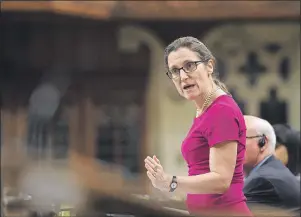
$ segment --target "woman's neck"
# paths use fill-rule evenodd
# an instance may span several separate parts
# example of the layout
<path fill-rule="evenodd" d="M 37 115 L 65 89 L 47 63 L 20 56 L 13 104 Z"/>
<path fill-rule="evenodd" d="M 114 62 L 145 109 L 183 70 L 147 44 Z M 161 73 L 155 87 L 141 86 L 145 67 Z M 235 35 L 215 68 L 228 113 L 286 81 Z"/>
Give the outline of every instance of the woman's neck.
<path fill-rule="evenodd" d="M 208 90 L 203 94 L 198 97 L 199 98 L 194 101 L 194 102 L 196 106 L 197 110 L 201 110 L 202 109 L 207 97 L 209 96 L 211 92 L 216 90 L 217 88 L 218 87 L 214 84 L 211 86 L 209 86 Z M 215 94 L 213 94 L 212 98 L 214 101 L 215 97 Z"/>
<path fill-rule="evenodd" d="M 213 92 L 211 92 L 211 96 L 208 98 L 211 98 L 206 100 L 206 97 L 205 100 L 203 102 L 202 107 L 199 108 L 199 105 L 201 104 L 196 104 L 197 108 L 196 117 L 199 117 L 212 103 L 212 102 L 220 96 L 222 95 L 226 95 L 226 93 L 218 87 L 217 86 L 214 90 L 213 88 Z"/>

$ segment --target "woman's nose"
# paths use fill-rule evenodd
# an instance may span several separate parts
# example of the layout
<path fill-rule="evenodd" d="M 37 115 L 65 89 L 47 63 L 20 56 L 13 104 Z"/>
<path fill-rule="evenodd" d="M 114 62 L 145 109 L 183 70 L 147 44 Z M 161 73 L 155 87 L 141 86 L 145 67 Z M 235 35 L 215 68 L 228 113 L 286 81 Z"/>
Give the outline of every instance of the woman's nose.
<path fill-rule="evenodd" d="M 187 73 L 182 69 L 181 69 L 179 73 L 181 80 L 187 79 L 188 77 Z"/>

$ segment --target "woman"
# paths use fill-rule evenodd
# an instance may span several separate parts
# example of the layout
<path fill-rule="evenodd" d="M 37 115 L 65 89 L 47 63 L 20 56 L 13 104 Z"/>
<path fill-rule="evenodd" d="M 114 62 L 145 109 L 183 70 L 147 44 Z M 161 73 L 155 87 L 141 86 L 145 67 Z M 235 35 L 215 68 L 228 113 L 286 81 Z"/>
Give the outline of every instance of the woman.
<path fill-rule="evenodd" d="M 188 165 L 189 171 L 189 176 L 175 176 L 165 173 L 160 161 L 154 156 L 145 158 L 145 166 L 147 170 L 147 175 L 152 182 L 153 186 L 163 191 L 181 191 L 187 193 L 187 200 L 186 202 L 189 212 L 194 214 L 213 210 L 223 212 L 227 212 L 236 213 L 241 216 L 252 216 L 246 204 L 242 189 L 244 180 L 243 171 L 243 164 L 245 152 L 246 134 L 246 128 L 243 116 L 238 106 L 228 92 L 224 84 L 219 81 L 215 73 L 215 58 L 203 43 L 192 37 L 184 37 L 176 40 L 169 45 L 165 51 L 165 62 L 168 77 L 172 80 L 180 95 L 189 100 L 194 102 L 197 113 L 191 128 L 182 144 L 182 154 Z"/>

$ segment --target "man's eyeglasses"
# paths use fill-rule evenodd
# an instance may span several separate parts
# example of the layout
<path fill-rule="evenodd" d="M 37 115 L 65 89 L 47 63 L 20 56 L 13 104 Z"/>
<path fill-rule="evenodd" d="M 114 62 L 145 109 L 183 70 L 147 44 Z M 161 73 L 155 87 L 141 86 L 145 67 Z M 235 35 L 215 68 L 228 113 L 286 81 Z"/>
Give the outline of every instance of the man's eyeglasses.
<path fill-rule="evenodd" d="M 180 77 L 180 71 L 182 70 L 186 73 L 190 73 L 196 70 L 197 69 L 197 65 L 206 61 L 202 60 L 199 60 L 201 61 L 195 61 L 187 62 L 182 66 L 184 67 L 178 68 L 173 68 L 167 71 L 169 72 L 166 72 L 166 75 L 171 79 L 176 79 Z"/>
<path fill-rule="evenodd" d="M 246 136 L 247 139 L 260 138 L 262 138 L 266 136 L 264 135 L 256 135 L 254 136 Z"/>

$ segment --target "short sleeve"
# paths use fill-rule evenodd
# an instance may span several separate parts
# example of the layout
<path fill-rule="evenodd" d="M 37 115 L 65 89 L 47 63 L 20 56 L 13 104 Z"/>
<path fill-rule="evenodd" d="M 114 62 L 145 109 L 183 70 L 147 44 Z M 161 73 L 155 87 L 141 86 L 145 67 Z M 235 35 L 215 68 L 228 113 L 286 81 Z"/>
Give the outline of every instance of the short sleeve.
<path fill-rule="evenodd" d="M 227 106 L 222 106 L 220 105 L 215 107 L 213 113 L 211 114 L 210 115 L 208 127 L 207 131 L 208 135 L 208 144 L 210 148 L 217 144 L 228 141 L 239 141 L 239 122 L 238 118 L 235 114 L 234 110 L 231 107 Z"/>

